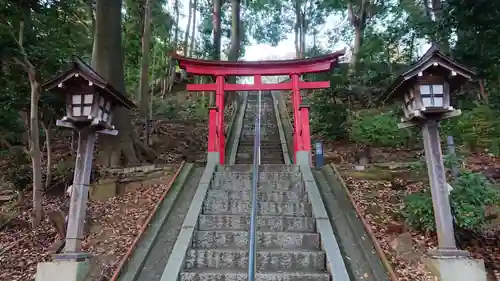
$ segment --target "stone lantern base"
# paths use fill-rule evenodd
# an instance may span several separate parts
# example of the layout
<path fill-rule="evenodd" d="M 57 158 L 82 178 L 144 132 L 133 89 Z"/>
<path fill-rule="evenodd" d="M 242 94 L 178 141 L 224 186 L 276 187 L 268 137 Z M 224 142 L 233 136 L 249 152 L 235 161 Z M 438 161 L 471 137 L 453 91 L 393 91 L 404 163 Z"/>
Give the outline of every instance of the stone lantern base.
<path fill-rule="evenodd" d="M 475 281 L 487 281 L 486 273 L 483 259 L 474 259 L 467 257 L 455 257 L 445 256 L 437 257 L 424 258 L 424 262 L 427 268 L 437 277 L 439 281 L 456 281 L 460 280 Z"/>
<path fill-rule="evenodd" d="M 38 263 L 35 281 L 81 281 L 85 278 L 89 271 L 89 261 L 55 261 L 53 262 L 48 262 Z"/>

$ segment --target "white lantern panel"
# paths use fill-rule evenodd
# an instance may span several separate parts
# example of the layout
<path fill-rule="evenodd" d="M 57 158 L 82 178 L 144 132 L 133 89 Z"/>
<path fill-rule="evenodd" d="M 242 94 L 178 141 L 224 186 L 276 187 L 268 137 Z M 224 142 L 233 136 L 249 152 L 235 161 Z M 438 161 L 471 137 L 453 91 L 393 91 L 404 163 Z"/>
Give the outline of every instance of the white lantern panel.
<path fill-rule="evenodd" d="M 76 117 L 82 116 L 81 115 L 81 107 L 72 107 L 72 115 Z"/>
<path fill-rule="evenodd" d="M 111 107 L 111 103 L 109 100 L 106 104 L 106 109 L 109 113 Z"/>
<path fill-rule="evenodd" d="M 105 101 L 103 97 L 100 97 L 100 99 L 99 103 L 100 107 L 104 107 Z"/>
<path fill-rule="evenodd" d="M 102 119 L 103 121 L 107 122 L 108 120 L 109 115 L 106 113 L 104 113 Z"/>
<path fill-rule="evenodd" d="M 93 94 L 85 94 L 84 98 L 84 102 L 85 104 L 89 104 L 93 103 Z"/>
<path fill-rule="evenodd" d="M 81 100 L 82 96 L 79 94 L 77 95 L 73 95 L 72 98 L 72 104 L 81 104 L 82 102 L 82 98 Z"/>
<path fill-rule="evenodd" d="M 431 94 L 430 90 L 430 86 L 428 85 L 422 85 L 421 84 L 420 89 L 421 96 L 429 95 Z"/>
<path fill-rule="evenodd" d="M 86 116 L 91 115 L 91 110 L 92 106 L 84 106 L 83 109 L 83 115 Z"/>
<path fill-rule="evenodd" d="M 435 85 L 431 86 L 433 87 L 433 94 L 436 95 L 442 94 L 444 93 L 443 86 L 444 85 Z"/>
<path fill-rule="evenodd" d="M 431 97 L 423 97 L 422 100 L 424 107 L 431 107 L 433 106 L 432 99 Z"/>
<path fill-rule="evenodd" d="M 436 97 L 435 95 L 433 102 L 434 100 L 434 106 L 438 107 L 442 107 L 444 106 L 443 101 L 443 97 Z"/>

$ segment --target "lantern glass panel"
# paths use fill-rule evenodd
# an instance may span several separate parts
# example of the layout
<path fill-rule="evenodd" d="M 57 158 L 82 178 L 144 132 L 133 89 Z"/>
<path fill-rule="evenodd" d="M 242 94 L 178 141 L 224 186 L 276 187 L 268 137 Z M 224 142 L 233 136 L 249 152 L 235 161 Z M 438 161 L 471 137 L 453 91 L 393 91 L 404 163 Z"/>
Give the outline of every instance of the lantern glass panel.
<path fill-rule="evenodd" d="M 75 107 L 74 105 L 72 108 L 72 116 L 78 117 L 81 116 L 81 107 L 77 106 Z"/>
<path fill-rule="evenodd" d="M 421 96 L 431 95 L 429 94 L 431 94 L 430 90 L 430 86 L 428 85 L 422 85 L 420 86 L 420 90 Z"/>
<path fill-rule="evenodd" d="M 443 85 L 439 84 L 435 84 L 433 85 L 420 85 L 420 91 L 422 99 L 423 106 L 426 107 L 443 107 L 444 105 L 444 89 Z"/>
<path fill-rule="evenodd" d="M 87 104 L 92 104 L 93 102 L 93 95 L 91 94 L 85 94 L 84 97 L 84 103 Z"/>
<path fill-rule="evenodd" d="M 102 97 L 100 97 L 100 99 L 99 103 L 100 107 L 104 107 L 105 101 L 106 100 Z"/>
<path fill-rule="evenodd" d="M 108 117 L 109 117 L 108 113 L 103 113 L 102 120 L 106 122 L 108 121 Z"/>
<path fill-rule="evenodd" d="M 109 100 L 106 104 L 106 109 L 109 113 L 111 107 L 111 103 Z"/>
<path fill-rule="evenodd" d="M 80 105 L 82 102 L 82 96 L 79 94 L 75 95 L 73 95 L 72 98 L 72 104 L 75 105 Z"/>
<path fill-rule="evenodd" d="M 433 105 L 432 98 L 430 97 L 423 97 L 422 100 L 424 106 L 427 107 L 432 107 Z"/>
<path fill-rule="evenodd" d="M 91 111 L 92 107 L 90 105 L 88 106 L 84 106 L 83 109 L 83 115 L 86 116 L 91 115 Z"/>
<path fill-rule="evenodd" d="M 439 96 L 441 97 L 435 96 L 433 99 L 433 106 L 438 107 L 442 107 L 444 106 L 443 101 L 443 97 Z"/>
<path fill-rule="evenodd" d="M 432 91 L 434 95 L 444 94 L 442 93 L 444 93 L 443 89 L 443 85 L 433 85 L 432 87 Z"/>

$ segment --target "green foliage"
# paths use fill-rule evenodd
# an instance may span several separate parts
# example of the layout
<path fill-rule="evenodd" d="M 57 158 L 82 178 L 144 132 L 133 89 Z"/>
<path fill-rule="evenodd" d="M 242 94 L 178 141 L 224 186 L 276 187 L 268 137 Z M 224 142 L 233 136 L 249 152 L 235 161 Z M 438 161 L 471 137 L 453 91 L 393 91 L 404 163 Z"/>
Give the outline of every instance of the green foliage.
<path fill-rule="evenodd" d="M 500 195 L 498 190 L 494 188 L 484 176 L 478 173 L 463 172 L 453 184 L 453 190 L 451 194 L 451 198 L 457 220 L 458 227 L 469 230 L 478 230 L 487 223 L 485 215 L 485 208 L 490 205 L 495 205 L 500 203 Z"/>
<path fill-rule="evenodd" d="M 349 122 L 348 129 L 350 139 L 359 144 L 363 144 L 375 146 L 390 147 L 402 147 L 411 136 L 411 130 L 399 129 L 398 126 L 398 121 L 397 114 L 393 111 L 382 112 L 382 113 L 372 110 L 358 111 Z"/>
<path fill-rule="evenodd" d="M 435 230 L 435 222 L 431 195 L 429 190 L 425 191 L 426 192 L 415 193 L 407 196 L 404 201 L 404 206 L 403 215 L 407 223 L 412 227 L 418 230 L 429 232 Z"/>
<path fill-rule="evenodd" d="M 489 221 L 485 214 L 485 210 L 487 206 L 500 204 L 500 192 L 492 186 L 485 177 L 478 173 L 468 172 L 463 172 L 452 184 L 451 200 L 458 228 L 462 230 L 477 231 L 481 231 L 482 227 Z M 435 223 L 433 211 L 432 198 L 429 190 L 412 194 L 407 196 L 404 201 L 403 215 L 407 223 L 412 227 L 418 230 L 425 231 L 435 231 Z"/>
<path fill-rule="evenodd" d="M 500 122 L 498 118 L 498 113 L 496 112 L 487 105 L 477 105 L 471 110 L 464 111 L 460 117 L 447 120 L 442 123 L 442 128 L 443 136 L 452 135 L 456 143 L 464 145 L 471 149 L 482 148 L 493 148 L 494 151 L 497 145 L 496 141 L 500 136 Z"/>
<path fill-rule="evenodd" d="M 348 113 L 347 112 L 346 106 L 336 100 L 333 93 L 328 90 L 323 90 L 314 92 L 311 99 L 311 127 L 314 134 L 321 134 L 326 139 L 333 140 L 345 138 L 346 134 L 345 125 Z"/>
<path fill-rule="evenodd" d="M 168 101 L 163 99 L 157 98 L 159 99 L 154 99 L 152 103 L 152 110 L 153 116 L 156 116 L 161 118 L 172 119 L 177 118 L 179 113 L 178 111 L 179 105 L 176 103 L 172 101 Z"/>

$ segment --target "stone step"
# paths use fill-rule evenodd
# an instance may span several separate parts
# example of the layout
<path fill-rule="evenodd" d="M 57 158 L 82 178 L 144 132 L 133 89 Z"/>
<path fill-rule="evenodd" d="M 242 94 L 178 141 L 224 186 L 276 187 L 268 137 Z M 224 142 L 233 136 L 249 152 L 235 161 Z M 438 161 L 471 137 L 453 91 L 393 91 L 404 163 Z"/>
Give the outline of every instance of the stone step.
<path fill-rule="evenodd" d="M 287 191 L 285 190 L 299 191 L 304 190 L 304 185 L 302 182 L 282 181 L 273 181 L 263 182 L 260 179 L 258 185 L 258 190 L 276 190 Z M 221 182 L 213 181 L 210 187 L 211 190 L 247 190 L 251 189 L 252 181 L 250 180 L 231 181 L 227 180 L 228 181 Z"/>
<path fill-rule="evenodd" d="M 321 251 L 301 250 L 258 250 L 256 254 L 256 266 L 257 270 L 276 271 L 287 270 L 302 271 L 300 270 L 313 271 L 324 271 L 326 266 L 325 261 L 325 253 Z M 237 249 L 188 249 L 185 259 L 185 269 L 192 269 L 196 268 L 201 269 L 248 269 L 248 251 Z"/>
<path fill-rule="evenodd" d="M 312 208 L 310 203 L 298 202 L 270 202 L 262 201 L 257 203 L 258 205 L 257 215 L 280 216 L 312 217 Z M 235 214 L 249 215 L 251 208 L 251 201 L 234 200 L 224 199 L 207 199 L 203 204 L 203 214 Z"/>
<path fill-rule="evenodd" d="M 286 249 L 319 250 L 320 238 L 317 233 L 303 233 L 281 232 L 257 232 L 256 235 L 258 249 L 262 250 L 266 248 L 277 249 Z M 238 248 L 247 250 L 249 245 L 249 231 L 215 230 L 217 231 L 196 231 L 193 240 L 192 248 L 202 248 L 206 249 L 215 248 Z"/>
<path fill-rule="evenodd" d="M 264 190 L 260 189 L 262 190 L 258 190 L 258 197 L 257 195 L 259 201 L 271 201 L 276 202 L 293 201 L 297 201 L 308 202 L 308 198 L 307 193 L 303 190 L 296 191 L 292 190 Z M 223 199 L 242 200 L 248 200 L 248 201 L 252 199 L 252 194 L 251 189 L 239 190 L 210 189 L 207 194 L 207 198 Z"/>
<path fill-rule="evenodd" d="M 258 231 L 294 232 L 303 232 L 314 233 L 316 229 L 316 223 L 314 218 L 308 217 L 280 216 L 257 216 L 256 223 L 256 227 Z M 250 224 L 250 215 L 200 215 L 198 223 L 198 230 L 225 230 L 229 229 L 234 230 L 243 230 L 248 231 Z"/>
<path fill-rule="evenodd" d="M 248 277 L 247 270 L 226 270 L 222 271 L 218 270 L 207 270 L 192 270 L 181 272 L 179 281 L 248 281 Z M 324 272 L 300 272 L 294 271 L 286 272 L 280 271 L 282 272 L 257 272 L 255 275 L 255 281 L 330 281 L 330 277 L 328 273 Z"/>

